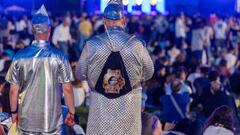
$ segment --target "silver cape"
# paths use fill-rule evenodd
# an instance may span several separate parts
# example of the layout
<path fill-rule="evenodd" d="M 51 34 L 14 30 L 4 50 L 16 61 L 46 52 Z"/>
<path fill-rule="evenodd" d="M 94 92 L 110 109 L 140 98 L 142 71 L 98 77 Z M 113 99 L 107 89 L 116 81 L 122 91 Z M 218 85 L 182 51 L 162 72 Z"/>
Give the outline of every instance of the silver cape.
<path fill-rule="evenodd" d="M 135 37 L 131 38 L 131 35 L 127 34 L 119 27 L 112 27 L 108 28 L 110 37 L 112 41 L 113 46 L 111 47 L 109 44 L 109 39 L 106 33 L 103 34 L 98 37 L 94 37 L 86 42 L 86 43 L 79 61 L 77 68 L 77 77 L 82 80 L 87 80 L 91 89 L 92 89 L 91 96 L 91 102 L 89 115 L 87 129 L 87 135 L 141 135 L 141 92 L 142 88 L 140 84 L 141 81 L 150 79 L 153 75 L 154 69 L 153 63 L 143 42 Z M 128 93 L 127 94 L 115 99 L 109 99 L 102 95 L 98 93 L 94 90 L 96 84 L 104 65 L 108 57 L 111 53 L 109 46 L 114 51 L 120 51 L 133 90 Z"/>
<path fill-rule="evenodd" d="M 71 68 L 69 63 L 67 59 L 61 51 L 51 46 L 49 42 L 45 41 L 33 41 L 32 45 L 24 49 L 19 51 L 15 56 L 5 79 L 12 84 L 16 84 L 20 86 L 18 106 L 19 110 L 18 111 L 20 123 L 19 124 L 19 128 L 24 132 L 35 133 L 33 132 L 50 133 L 56 133 L 59 129 L 62 123 L 61 104 L 61 96 L 57 88 L 58 84 L 73 81 L 73 76 Z"/>

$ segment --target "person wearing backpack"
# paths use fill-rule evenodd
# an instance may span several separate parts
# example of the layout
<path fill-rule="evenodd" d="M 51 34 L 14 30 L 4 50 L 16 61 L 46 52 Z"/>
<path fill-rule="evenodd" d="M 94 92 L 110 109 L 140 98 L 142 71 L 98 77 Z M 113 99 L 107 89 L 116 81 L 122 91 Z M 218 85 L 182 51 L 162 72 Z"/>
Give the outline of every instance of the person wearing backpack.
<path fill-rule="evenodd" d="M 152 77 L 154 70 L 153 63 L 149 55 L 144 43 L 133 35 L 130 35 L 124 32 L 125 19 L 123 15 L 123 6 L 121 1 L 111 0 L 105 9 L 103 20 L 105 26 L 106 32 L 100 35 L 95 36 L 85 42 L 84 48 L 78 64 L 76 73 L 79 80 L 87 80 L 91 89 L 89 117 L 87 127 L 87 135 L 141 135 L 141 107 L 142 89 L 141 82 L 148 80 Z"/>

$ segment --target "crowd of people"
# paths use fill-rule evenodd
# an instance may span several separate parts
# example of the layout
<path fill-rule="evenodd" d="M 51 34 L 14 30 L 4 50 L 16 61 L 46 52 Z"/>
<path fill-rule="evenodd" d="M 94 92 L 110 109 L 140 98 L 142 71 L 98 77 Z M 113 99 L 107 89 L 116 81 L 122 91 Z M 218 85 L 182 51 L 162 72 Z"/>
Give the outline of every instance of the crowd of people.
<path fill-rule="evenodd" d="M 144 41 L 155 66 L 155 72 L 151 80 L 143 83 L 143 101 L 142 105 L 144 117 L 147 119 L 153 118 L 148 115 L 154 115 L 153 120 L 149 120 L 143 121 L 144 124 L 143 133 L 156 135 L 163 134 L 179 134 L 196 135 L 200 134 L 209 135 L 219 133 L 223 135 L 227 134 L 231 135 L 240 133 L 238 112 L 240 92 L 240 63 L 239 59 L 240 31 L 240 19 L 234 16 L 226 17 L 222 17 L 213 13 L 208 17 L 204 17 L 199 14 L 187 16 L 183 13 L 176 15 L 164 15 L 160 14 L 154 15 L 127 15 L 125 28 L 128 33 L 136 35 L 140 39 Z M 69 59 L 74 71 L 84 46 L 85 41 L 97 34 L 102 34 L 105 30 L 101 15 L 88 16 L 84 13 L 80 15 L 74 14 L 67 14 L 63 16 L 53 16 L 51 21 L 52 45 L 62 50 Z M 0 20 L 0 95 L 0 111 L 9 112 L 8 92 L 9 86 L 4 80 L 6 73 L 10 66 L 12 58 L 17 51 L 24 48 L 29 45 L 33 39 L 31 23 L 31 17 L 26 16 L 18 17 L 5 15 L 1 15 Z M 74 87 L 76 87 L 75 93 L 78 93 L 77 88 L 82 88 L 88 96 L 89 87 L 82 82 L 76 81 Z M 89 104 L 88 100 L 86 95 L 87 107 Z M 78 106 L 82 104 L 77 102 Z"/>

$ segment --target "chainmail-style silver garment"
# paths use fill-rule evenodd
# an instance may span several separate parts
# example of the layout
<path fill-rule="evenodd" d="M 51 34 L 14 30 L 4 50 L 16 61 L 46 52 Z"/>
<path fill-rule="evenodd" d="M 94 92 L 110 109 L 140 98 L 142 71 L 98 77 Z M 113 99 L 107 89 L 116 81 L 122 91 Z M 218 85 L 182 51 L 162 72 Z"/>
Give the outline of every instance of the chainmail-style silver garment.
<path fill-rule="evenodd" d="M 64 83 L 73 81 L 73 76 L 71 68 L 69 62 L 61 51 L 51 46 L 49 42 L 45 41 L 33 41 L 32 45 L 24 49 L 19 51 L 15 56 L 5 79 L 12 84 L 16 84 L 20 86 L 18 105 L 18 114 L 20 122 L 19 125 L 20 130 L 24 133 L 60 134 L 60 127 L 63 121 L 61 111 L 61 98 L 56 88 L 59 83 Z"/>
<path fill-rule="evenodd" d="M 87 135 L 141 135 L 141 90 L 142 88 L 140 82 L 143 80 L 147 80 L 151 78 L 154 71 L 153 63 L 142 41 L 130 35 L 125 33 L 120 27 L 108 27 L 110 37 L 112 41 L 113 46 L 110 45 L 108 35 L 105 33 L 99 36 L 94 37 L 87 41 L 78 64 L 77 71 L 77 77 L 82 80 L 87 80 L 92 91 L 91 94 L 91 102 L 88 122 L 87 129 Z M 131 85 L 133 89 L 128 93 L 124 95 L 114 99 L 110 99 L 99 93 L 95 91 L 95 87 L 101 72 L 109 55 L 110 55 L 112 51 L 115 52 L 120 51 L 121 56 L 123 60 Z"/>

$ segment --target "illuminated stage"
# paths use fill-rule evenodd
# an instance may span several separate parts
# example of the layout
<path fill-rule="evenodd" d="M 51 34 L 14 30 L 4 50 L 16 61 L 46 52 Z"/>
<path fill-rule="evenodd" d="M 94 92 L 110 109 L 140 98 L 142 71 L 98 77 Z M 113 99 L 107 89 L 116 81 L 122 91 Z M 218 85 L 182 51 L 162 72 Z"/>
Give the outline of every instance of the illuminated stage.
<path fill-rule="evenodd" d="M 165 1 L 167 0 L 123 0 L 123 3 L 125 7 L 127 12 L 138 12 L 140 11 L 146 13 L 151 13 L 153 11 L 162 12 L 160 13 L 165 13 Z M 101 4 L 100 8 L 101 12 L 103 12 L 109 0 L 101 0 Z"/>

